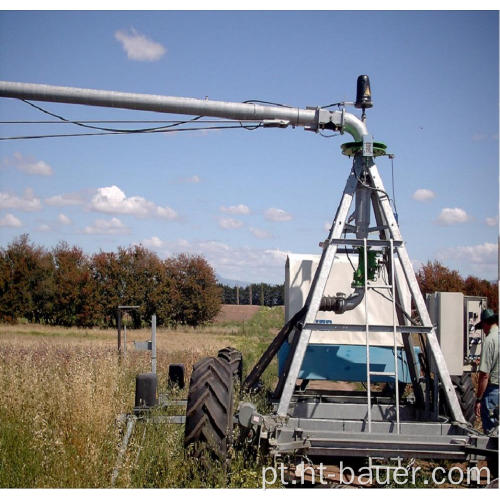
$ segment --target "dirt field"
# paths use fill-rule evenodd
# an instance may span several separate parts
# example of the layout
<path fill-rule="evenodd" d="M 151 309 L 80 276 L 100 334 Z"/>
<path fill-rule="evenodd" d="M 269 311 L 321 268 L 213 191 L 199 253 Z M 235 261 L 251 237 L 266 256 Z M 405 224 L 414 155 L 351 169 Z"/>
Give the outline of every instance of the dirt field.
<path fill-rule="evenodd" d="M 220 312 L 215 319 L 216 323 L 236 321 L 246 321 L 250 319 L 257 313 L 260 308 L 260 305 L 231 305 L 223 304 Z"/>

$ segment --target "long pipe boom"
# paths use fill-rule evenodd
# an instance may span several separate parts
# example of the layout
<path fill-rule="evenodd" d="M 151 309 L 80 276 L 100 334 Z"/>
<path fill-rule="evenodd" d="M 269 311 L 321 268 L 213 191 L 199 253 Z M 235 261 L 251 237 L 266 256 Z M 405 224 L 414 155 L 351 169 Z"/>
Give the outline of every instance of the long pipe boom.
<path fill-rule="evenodd" d="M 323 118 L 334 123 L 353 136 L 358 142 L 367 132 L 365 124 L 354 115 L 337 111 L 328 111 L 312 109 L 302 109 L 294 107 L 271 106 L 248 103 L 229 102 L 182 97 L 178 97 L 109 91 L 16 82 L 0 81 L 0 97 L 18 98 L 39 101 L 64 103 L 138 110 L 232 119 L 257 121 L 270 120 L 283 120 L 294 126 L 310 127 L 315 131 L 318 127 L 320 112 Z"/>

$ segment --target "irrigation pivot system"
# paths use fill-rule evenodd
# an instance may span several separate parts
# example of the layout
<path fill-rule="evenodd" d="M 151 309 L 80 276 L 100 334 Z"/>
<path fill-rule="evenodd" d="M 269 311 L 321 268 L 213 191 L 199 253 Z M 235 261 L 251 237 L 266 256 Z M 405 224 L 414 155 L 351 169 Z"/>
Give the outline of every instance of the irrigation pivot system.
<path fill-rule="evenodd" d="M 474 393 L 462 348 L 469 347 L 469 329 L 451 332 L 452 342 L 442 343 L 448 334 L 444 325 L 439 326 L 438 314 L 431 315 L 419 288 L 406 247 L 375 161 L 378 156 L 386 155 L 386 146 L 373 140 L 366 123 L 366 110 L 372 107 L 369 79 L 364 74 L 358 78 L 356 102 L 339 103 L 338 109 L 284 107 L 253 102 L 240 103 L 82 89 L 0 81 L 0 97 L 154 111 L 253 122 L 262 127 L 301 127 L 314 132 L 327 130 L 350 134 L 353 141 L 342 144 L 342 153 L 352 158 L 353 162 L 330 230 L 323 244 L 321 256 L 288 256 L 286 285 L 286 323 L 241 384 L 243 391 L 238 409 L 233 407 L 236 382 L 241 376 L 241 354 L 233 348 L 222 349 L 217 356 L 200 360 L 194 365 L 186 404 L 185 427 L 185 446 L 196 450 L 207 447 L 220 457 L 226 458 L 236 424 L 248 446 L 263 447 L 278 460 L 293 464 L 304 459 L 332 463 L 345 459 L 383 460 L 421 458 L 497 463 L 498 436 L 482 434 L 471 425 Z M 273 410 L 263 415 L 244 395 L 258 389 L 261 375 L 275 356 L 279 357 L 279 381 L 269 400 Z M 464 321 L 463 296 L 435 298 L 433 310 Z M 312 389 L 308 385 L 310 380 L 346 380 L 364 383 L 365 390 Z M 349 105 L 362 110 L 361 119 L 345 110 Z M 457 309 L 444 310 L 454 299 Z M 478 300 L 479 313 L 487 304 Z"/>

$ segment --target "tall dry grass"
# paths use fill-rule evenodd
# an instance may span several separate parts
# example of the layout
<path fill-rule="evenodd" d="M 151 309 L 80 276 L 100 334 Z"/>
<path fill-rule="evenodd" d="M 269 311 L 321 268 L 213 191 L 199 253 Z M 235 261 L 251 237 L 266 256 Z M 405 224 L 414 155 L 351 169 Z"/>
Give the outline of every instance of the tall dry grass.
<path fill-rule="evenodd" d="M 116 352 L 116 332 L 111 330 L 85 330 L 48 327 L 37 325 L 0 326 L 0 487 L 46 488 L 72 487 L 85 488 L 108 487 L 123 432 L 116 420 L 119 414 L 130 412 L 134 405 L 135 374 L 151 370 L 149 353 L 133 352 L 131 341 L 148 339 L 151 333 L 147 329 L 128 332 L 128 356 L 120 361 Z M 121 487 L 148 487 L 225 486 L 227 479 L 218 467 L 186 462 L 182 448 L 183 426 L 148 426 L 145 433 L 143 424 L 138 424 L 117 483 Z M 245 330 L 236 322 L 199 329 L 158 330 L 158 370 L 160 391 L 166 390 L 166 371 L 169 362 L 184 363 L 189 378 L 193 364 L 204 356 L 215 355 L 219 348 L 232 345 L 243 350 L 247 369 L 262 351 L 282 321 L 282 311 L 263 310 L 254 321 L 247 322 Z M 229 484 L 233 486 L 258 486 L 257 472 L 244 464 L 241 457 L 235 457 L 235 464 Z M 171 397 L 185 397 L 186 390 Z"/>

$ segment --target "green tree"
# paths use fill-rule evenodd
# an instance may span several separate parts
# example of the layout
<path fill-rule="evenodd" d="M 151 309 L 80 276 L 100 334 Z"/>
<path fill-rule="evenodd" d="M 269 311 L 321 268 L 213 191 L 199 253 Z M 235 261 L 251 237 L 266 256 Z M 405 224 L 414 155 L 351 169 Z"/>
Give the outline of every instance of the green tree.
<path fill-rule="evenodd" d="M 175 297 L 176 301 L 172 311 L 171 320 L 177 324 L 186 324 L 192 326 L 197 326 L 213 319 L 219 311 L 221 306 L 221 291 L 216 281 L 214 270 L 203 257 L 181 254 L 175 257 L 167 259 L 164 262 L 167 276 L 175 283 L 177 293 Z"/>
<path fill-rule="evenodd" d="M 454 292 L 462 292 L 464 288 L 464 281 L 457 271 L 448 269 L 437 261 L 432 262 L 428 261 L 427 264 L 423 265 L 416 274 L 416 277 L 424 298 L 427 293 L 431 293 L 435 291 Z"/>
<path fill-rule="evenodd" d="M 82 326 L 86 327 L 95 325 L 98 320 L 98 310 L 96 306 L 96 288 L 92 277 L 90 261 L 80 248 L 75 246 L 71 247 L 65 242 L 60 242 L 52 251 L 54 263 L 54 281 L 55 287 L 53 311 L 53 320 L 55 324 L 65 326 Z"/>
<path fill-rule="evenodd" d="M 25 318 L 29 321 L 47 321 L 51 318 L 54 288 L 53 277 L 53 264 L 50 256 L 43 247 L 32 244 L 27 234 L 23 234 L 11 242 L 7 248 L 0 251 L 0 320 L 14 322 L 20 318 Z"/>

